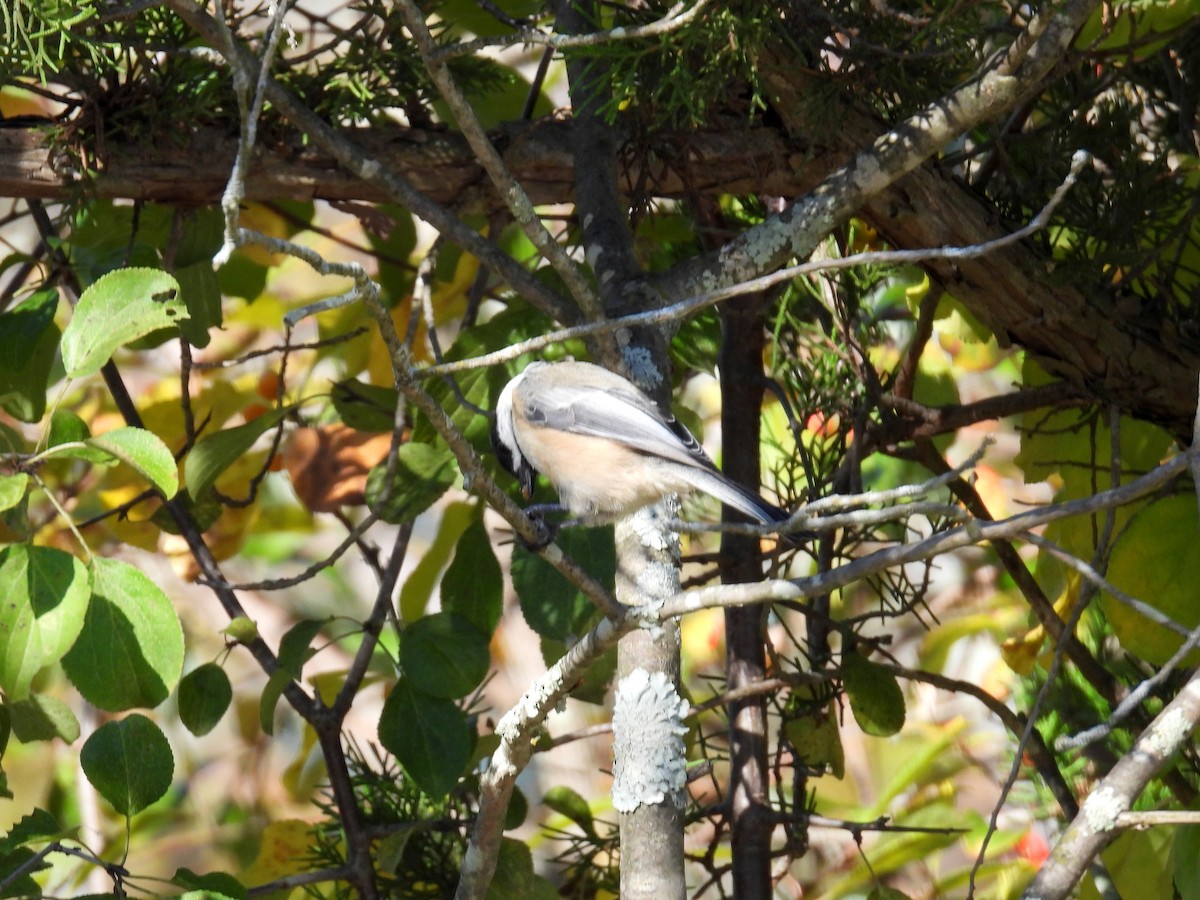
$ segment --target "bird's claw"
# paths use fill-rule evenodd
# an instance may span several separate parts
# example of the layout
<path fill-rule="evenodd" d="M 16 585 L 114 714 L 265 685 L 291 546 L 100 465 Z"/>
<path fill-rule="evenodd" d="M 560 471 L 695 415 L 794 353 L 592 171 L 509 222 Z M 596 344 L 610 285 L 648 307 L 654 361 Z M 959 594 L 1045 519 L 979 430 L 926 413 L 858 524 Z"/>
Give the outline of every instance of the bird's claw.
<path fill-rule="evenodd" d="M 561 528 L 560 524 L 548 520 L 547 516 L 552 513 L 558 514 L 564 512 L 561 506 L 554 504 L 537 504 L 524 509 L 525 514 L 535 525 L 538 536 L 534 541 L 530 541 L 518 533 L 517 537 L 525 548 L 530 551 L 539 551 L 555 541 Z"/>

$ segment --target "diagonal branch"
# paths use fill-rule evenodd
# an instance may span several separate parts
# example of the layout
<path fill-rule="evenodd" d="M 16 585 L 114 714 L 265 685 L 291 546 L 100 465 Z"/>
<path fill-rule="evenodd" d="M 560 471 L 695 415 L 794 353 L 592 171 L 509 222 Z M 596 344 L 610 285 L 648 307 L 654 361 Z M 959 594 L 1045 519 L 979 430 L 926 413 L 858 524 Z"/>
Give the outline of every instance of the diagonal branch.
<path fill-rule="evenodd" d="M 485 132 L 474 110 L 469 104 L 451 75 L 445 62 L 438 58 L 434 40 L 425 22 L 424 15 L 412 0 L 400 0 L 399 9 L 409 31 L 412 35 L 431 78 L 449 107 L 470 146 L 525 234 L 562 279 L 572 297 L 587 319 L 596 320 L 603 317 L 599 302 L 580 268 L 543 225 L 523 187 L 514 180 L 497 149 Z"/>
<path fill-rule="evenodd" d="M 448 208 L 434 202 L 413 187 L 411 183 L 366 153 L 343 133 L 329 125 L 292 93 L 272 79 L 265 84 L 265 96 L 278 112 L 347 170 L 364 180 L 370 182 L 491 268 L 517 291 L 548 314 L 562 321 L 574 321 L 577 317 L 563 299 L 514 260 L 464 222 Z M 223 47 L 219 24 L 190 0 L 166 0 L 168 6 L 212 47 Z M 237 64 L 244 68 L 252 67 L 256 59 L 247 48 L 238 45 L 233 48 L 238 55 Z"/>
<path fill-rule="evenodd" d="M 877 139 L 872 145 L 825 179 L 822 184 L 781 213 L 740 234 L 715 253 L 688 261 L 652 281 L 662 296 L 676 297 L 744 282 L 770 272 L 794 258 L 807 258 L 823 237 L 860 209 L 869 198 L 876 196 L 973 127 L 1002 116 L 1039 89 L 1044 80 L 1070 48 L 1075 34 L 1098 4 L 1097 0 L 1069 0 L 1060 4 L 1051 4 L 1034 18 L 1005 55 L 953 93 L 929 105 Z"/>

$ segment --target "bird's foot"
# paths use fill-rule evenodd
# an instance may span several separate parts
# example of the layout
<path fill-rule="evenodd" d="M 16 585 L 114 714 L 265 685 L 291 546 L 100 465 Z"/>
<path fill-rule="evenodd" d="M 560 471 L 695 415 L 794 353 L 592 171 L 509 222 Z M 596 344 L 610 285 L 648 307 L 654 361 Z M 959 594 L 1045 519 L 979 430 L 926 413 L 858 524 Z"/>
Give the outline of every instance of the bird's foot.
<path fill-rule="evenodd" d="M 559 504 L 536 504 L 526 508 L 524 512 L 535 524 L 538 534 L 537 540 L 531 541 L 527 540 L 518 533 L 517 537 L 528 551 L 537 551 L 543 549 L 555 540 L 561 528 L 573 524 L 571 521 L 559 522 L 550 521 L 547 516 L 562 514 L 567 511 Z"/>

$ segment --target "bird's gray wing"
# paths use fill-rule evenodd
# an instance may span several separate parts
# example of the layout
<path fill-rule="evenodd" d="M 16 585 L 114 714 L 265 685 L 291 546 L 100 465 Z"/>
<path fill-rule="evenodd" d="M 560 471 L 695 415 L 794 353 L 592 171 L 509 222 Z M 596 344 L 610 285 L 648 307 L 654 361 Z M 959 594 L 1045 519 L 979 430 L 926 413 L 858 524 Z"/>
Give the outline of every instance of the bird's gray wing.
<path fill-rule="evenodd" d="M 692 434 L 673 417 L 664 416 L 650 399 L 622 381 L 608 385 L 603 389 L 556 384 L 539 384 L 536 393 L 536 405 L 525 400 L 524 414 L 534 424 L 618 442 L 644 453 L 672 460 L 682 464 L 711 470 L 715 468 Z"/>

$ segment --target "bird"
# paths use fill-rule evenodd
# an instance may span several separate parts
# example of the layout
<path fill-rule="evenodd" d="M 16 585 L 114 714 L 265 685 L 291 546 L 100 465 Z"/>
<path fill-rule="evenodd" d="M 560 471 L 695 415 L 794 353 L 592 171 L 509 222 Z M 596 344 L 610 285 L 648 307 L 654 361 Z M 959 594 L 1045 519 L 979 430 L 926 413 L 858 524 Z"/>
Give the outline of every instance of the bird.
<path fill-rule="evenodd" d="M 491 425 L 491 445 L 503 468 L 515 477 L 525 498 L 530 498 L 538 472 L 550 481 L 567 512 L 584 523 L 608 523 L 672 494 L 705 492 L 760 524 L 773 525 L 787 521 L 789 513 L 722 475 L 686 427 L 660 409 L 653 400 L 629 380 L 598 365 L 580 361 L 533 362 L 506 384 L 497 400 Z"/>

